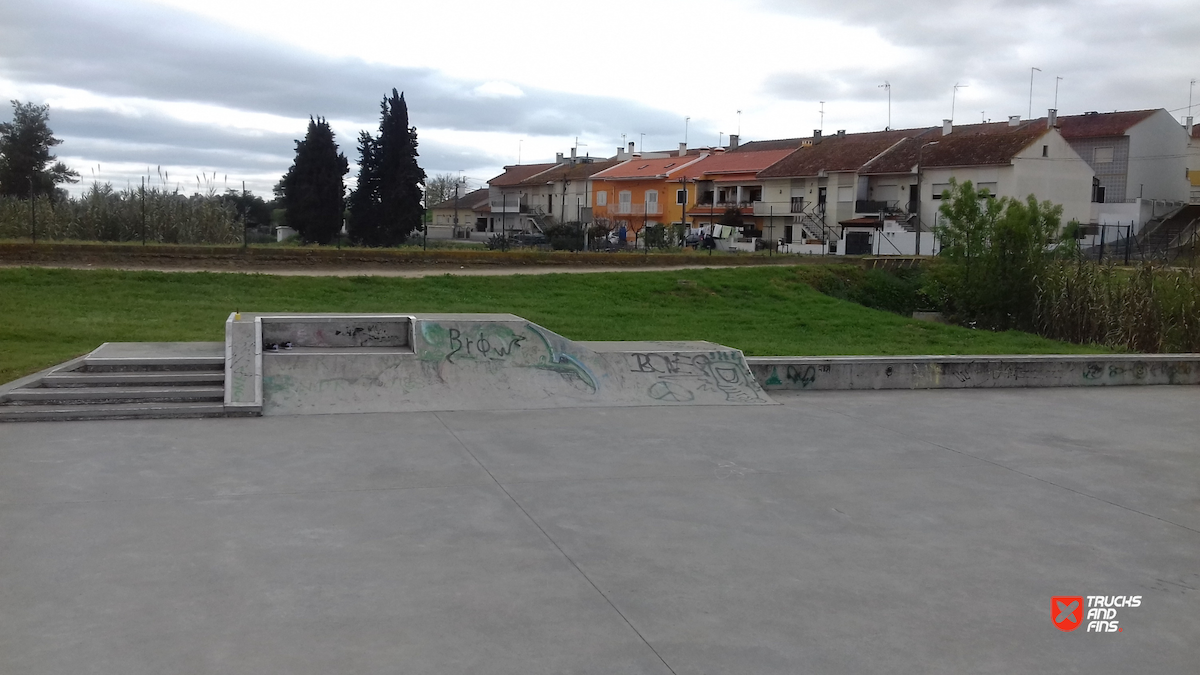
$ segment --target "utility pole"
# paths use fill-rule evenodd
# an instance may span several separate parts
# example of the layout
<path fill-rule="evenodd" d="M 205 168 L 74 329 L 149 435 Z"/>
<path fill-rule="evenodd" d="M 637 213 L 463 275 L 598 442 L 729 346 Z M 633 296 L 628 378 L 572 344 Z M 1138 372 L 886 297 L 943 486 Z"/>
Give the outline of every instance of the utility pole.
<path fill-rule="evenodd" d="M 141 190 L 140 194 L 141 198 L 141 226 L 142 242 L 143 246 L 146 245 L 146 222 L 145 199 L 145 182 L 146 178 L 144 175 L 141 179 Z"/>
<path fill-rule="evenodd" d="M 243 179 L 242 184 L 242 203 L 241 205 L 242 209 L 243 231 L 243 249 L 248 248 L 248 225 L 245 212 L 246 197 L 245 183 Z"/>
<path fill-rule="evenodd" d="M 1029 107 L 1027 119 L 1032 121 L 1032 100 L 1033 90 L 1034 76 L 1034 72 L 1041 72 L 1041 69 L 1036 67 L 1031 67 L 1030 87 L 1029 100 Z"/>
<path fill-rule="evenodd" d="M 885 88 L 887 94 L 888 110 L 887 125 L 886 130 L 890 130 L 891 126 L 891 83 L 885 80 L 885 84 L 878 85 L 879 88 Z"/>
<path fill-rule="evenodd" d="M 459 224 L 459 217 L 458 213 L 459 203 L 459 190 L 460 180 L 456 180 L 455 185 L 455 195 L 452 237 L 456 237 Z M 427 233 L 426 238 L 427 240 Z"/>
<path fill-rule="evenodd" d="M 36 224 L 35 203 L 36 201 L 32 174 L 28 179 L 30 186 L 30 230 L 32 243 L 36 243 Z"/>

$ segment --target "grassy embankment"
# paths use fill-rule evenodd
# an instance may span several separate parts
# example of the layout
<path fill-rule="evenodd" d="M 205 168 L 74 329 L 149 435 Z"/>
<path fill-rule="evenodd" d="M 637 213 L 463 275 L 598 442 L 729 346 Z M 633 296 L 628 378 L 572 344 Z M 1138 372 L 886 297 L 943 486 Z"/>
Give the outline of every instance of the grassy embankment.
<path fill-rule="evenodd" d="M 758 268 L 493 277 L 440 276 L 411 279 L 376 277 L 292 277 L 238 274 L 133 272 L 22 268 L 0 270 L 0 383 L 80 355 L 107 341 L 182 341 L 223 339 L 223 323 L 230 311 L 401 312 L 512 312 L 576 340 L 709 340 L 743 349 L 749 355 L 1078 353 L 1105 350 L 1057 342 L 1018 332 L 994 333 L 920 322 L 823 295 L 805 282 L 818 272 L 806 267 L 762 267 Z"/>

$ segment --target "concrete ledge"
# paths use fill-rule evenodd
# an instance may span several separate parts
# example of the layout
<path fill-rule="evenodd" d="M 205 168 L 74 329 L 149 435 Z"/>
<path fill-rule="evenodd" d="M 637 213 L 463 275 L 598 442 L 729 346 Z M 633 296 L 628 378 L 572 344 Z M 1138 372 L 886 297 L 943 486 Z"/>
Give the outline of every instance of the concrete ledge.
<path fill-rule="evenodd" d="M 1096 355 L 875 356 L 817 357 L 747 357 L 746 362 L 764 390 L 866 390 L 899 389 L 1055 387 L 1190 384 L 1200 384 L 1200 354 L 1136 355 Z"/>

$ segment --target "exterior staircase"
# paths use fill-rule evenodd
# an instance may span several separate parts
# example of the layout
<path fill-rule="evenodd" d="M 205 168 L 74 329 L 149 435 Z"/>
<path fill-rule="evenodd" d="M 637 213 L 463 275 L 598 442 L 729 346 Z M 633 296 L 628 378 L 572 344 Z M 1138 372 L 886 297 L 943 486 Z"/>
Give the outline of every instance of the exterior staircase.
<path fill-rule="evenodd" d="M 1177 241 L 1181 235 L 1190 230 L 1200 219 L 1200 205 L 1186 205 L 1155 224 L 1149 225 L 1138 238 L 1137 247 L 1143 258 L 1152 258 L 1170 261 L 1178 256 L 1180 246 L 1186 242 Z"/>
<path fill-rule="evenodd" d="M 110 343 L 83 357 L 18 382 L 0 392 L 0 421 L 27 421 L 207 417 L 227 416 L 224 401 L 225 361 L 222 343 Z M 141 351 L 104 349 L 122 344 L 170 345 L 175 344 L 194 346 L 179 353 L 150 349 Z M 206 345 L 207 349 L 195 349 L 194 345 Z"/>

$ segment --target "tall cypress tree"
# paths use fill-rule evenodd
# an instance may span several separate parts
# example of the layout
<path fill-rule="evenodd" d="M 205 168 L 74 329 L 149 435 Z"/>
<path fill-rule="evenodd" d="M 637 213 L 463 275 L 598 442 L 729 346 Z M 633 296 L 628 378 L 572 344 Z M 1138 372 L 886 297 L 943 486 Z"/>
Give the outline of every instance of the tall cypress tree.
<path fill-rule="evenodd" d="M 416 129 L 409 126 L 407 107 L 403 95 L 393 89 L 391 96 L 383 98 L 378 138 L 374 138 L 367 132 L 361 133 L 359 149 L 361 154 L 359 184 L 351 198 L 351 238 L 357 242 L 369 246 L 393 246 L 402 243 L 414 232 L 422 227 L 421 187 L 426 175 L 418 165 Z"/>
<path fill-rule="evenodd" d="M 343 178 L 348 171 L 348 161 L 338 150 L 332 130 L 324 118 L 311 118 L 304 140 L 296 142 L 296 158 L 281 182 L 287 224 L 298 231 L 302 240 L 310 243 L 331 244 L 342 227 L 345 192 Z"/>

